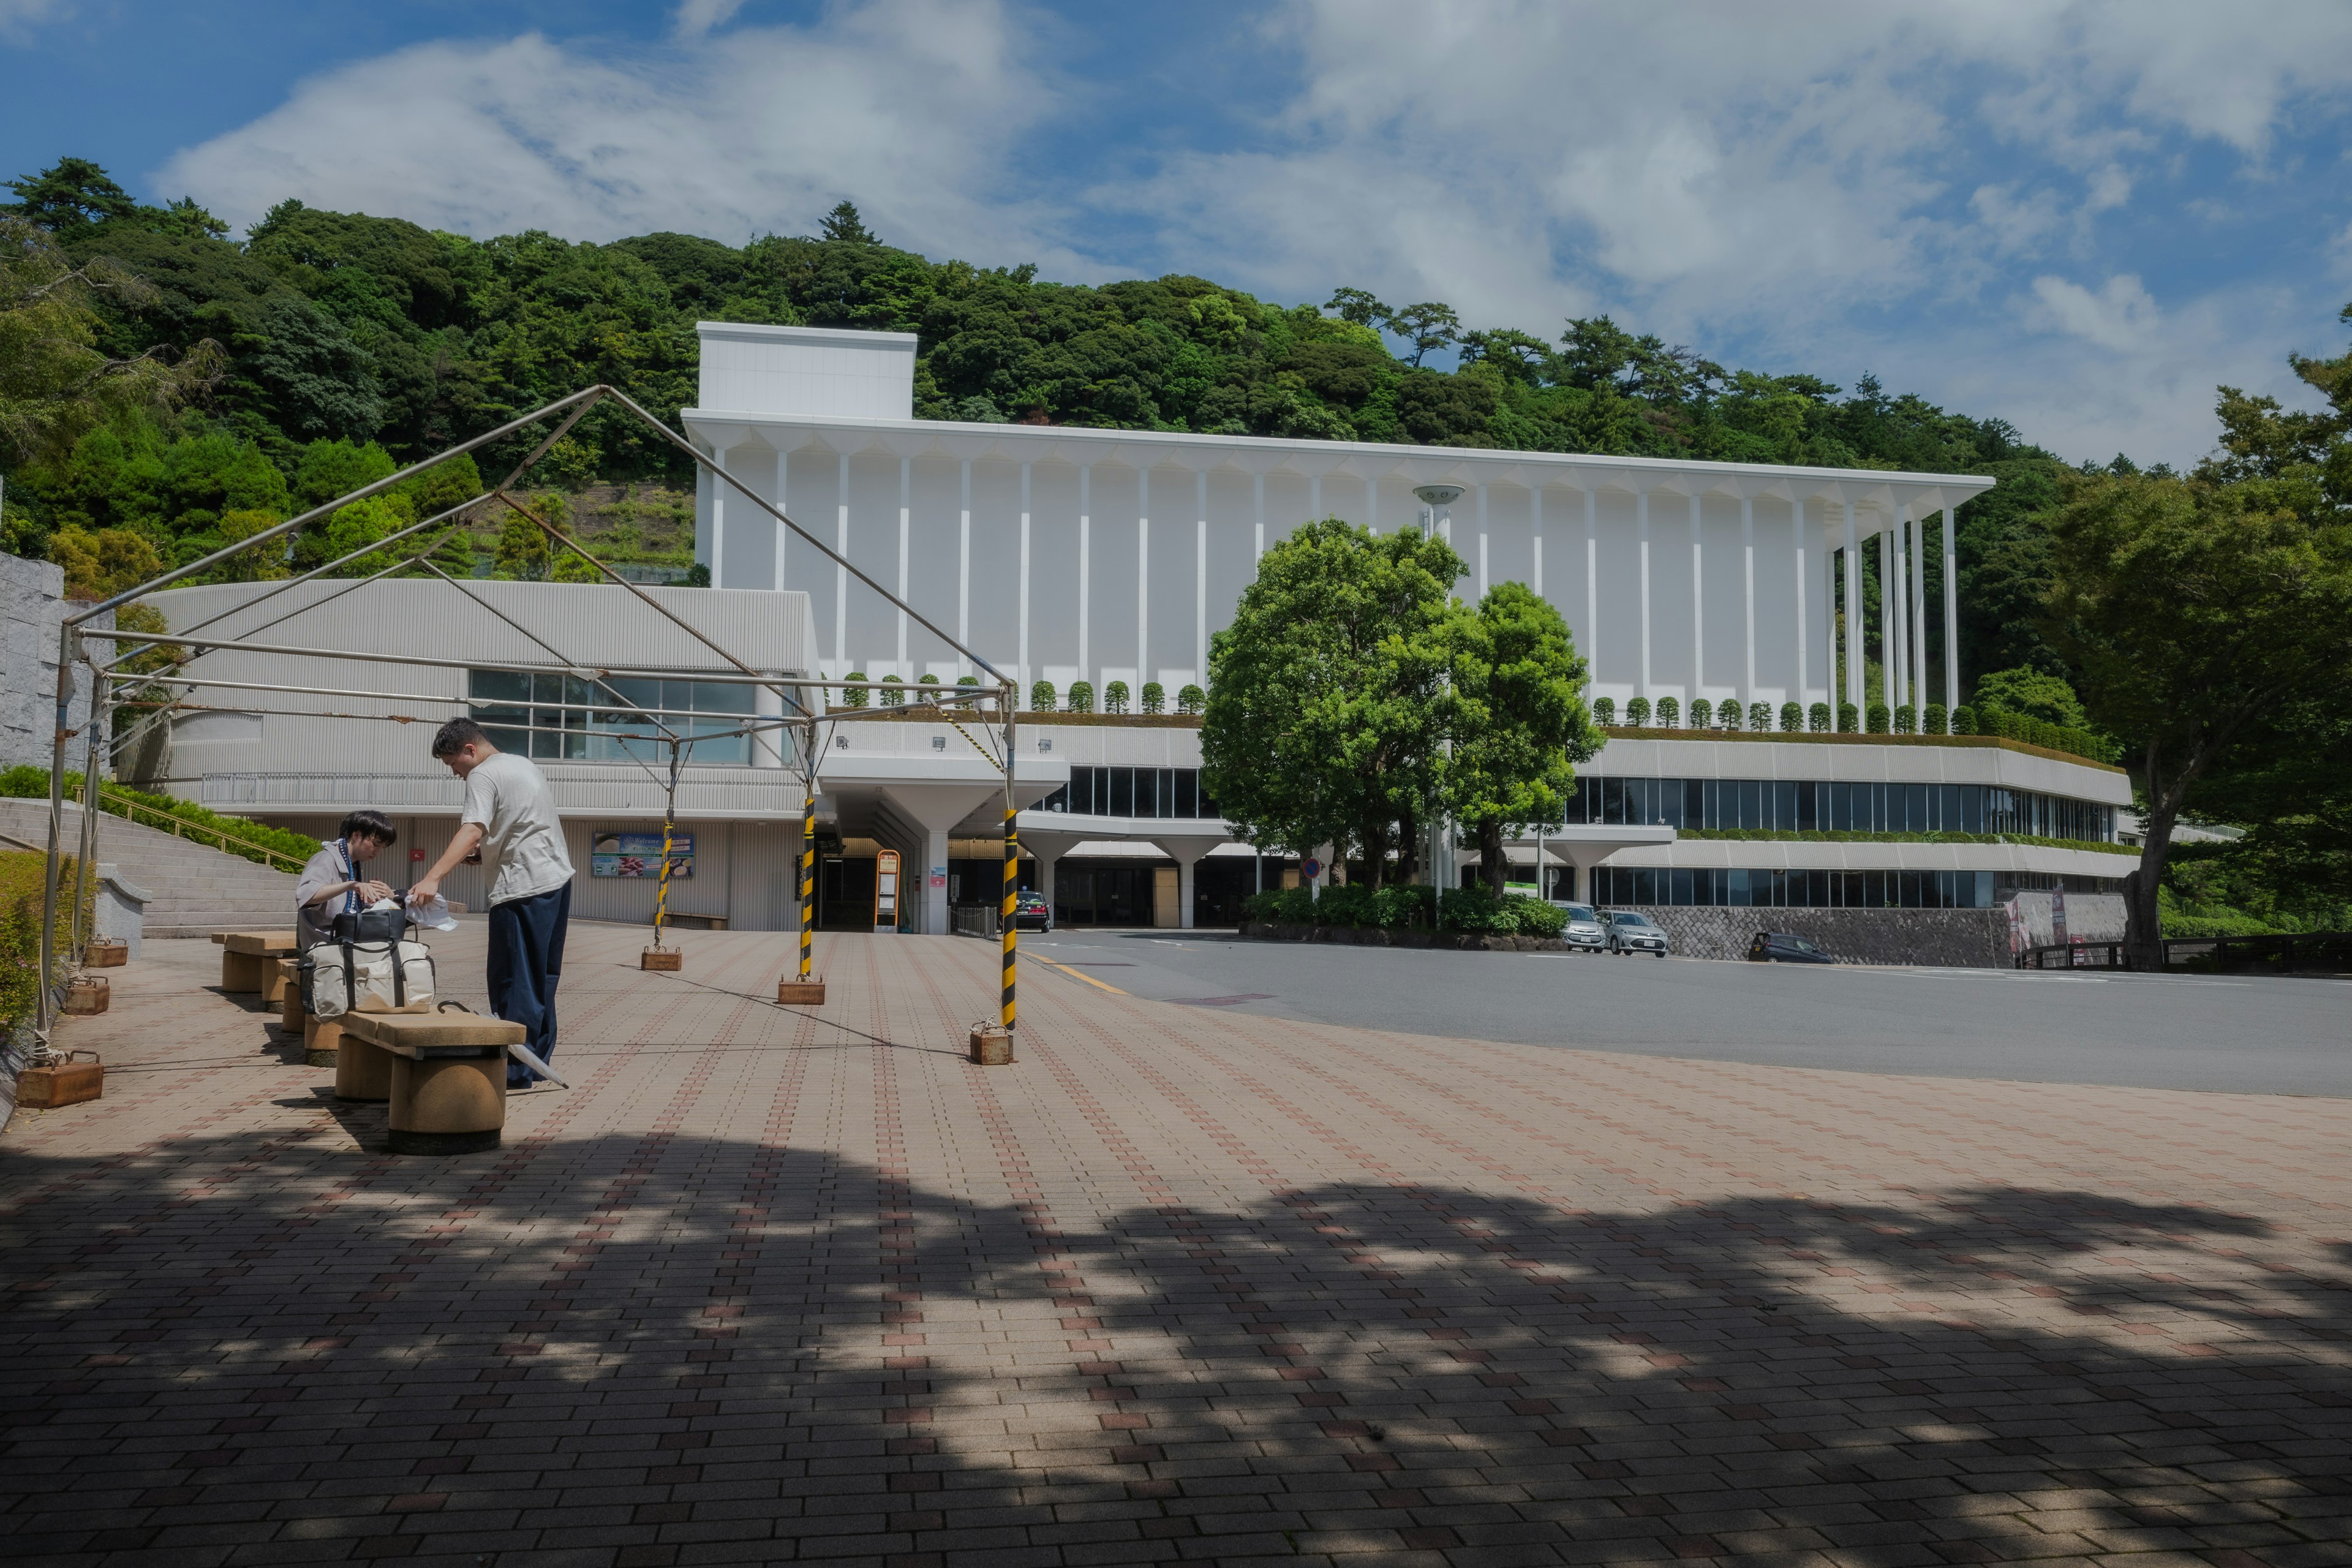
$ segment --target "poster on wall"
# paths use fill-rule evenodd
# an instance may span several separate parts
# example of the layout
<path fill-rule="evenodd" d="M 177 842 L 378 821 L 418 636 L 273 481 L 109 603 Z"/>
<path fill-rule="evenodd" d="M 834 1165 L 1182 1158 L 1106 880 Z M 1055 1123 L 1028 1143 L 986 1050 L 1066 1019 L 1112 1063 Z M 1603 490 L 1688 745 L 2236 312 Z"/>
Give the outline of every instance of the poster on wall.
<path fill-rule="evenodd" d="M 591 875 L 597 878 L 658 879 L 661 870 L 663 835 L 656 833 L 598 833 L 592 837 Z M 673 879 L 688 879 L 693 876 L 694 838 L 691 833 L 675 833 L 670 837 L 670 875 Z"/>

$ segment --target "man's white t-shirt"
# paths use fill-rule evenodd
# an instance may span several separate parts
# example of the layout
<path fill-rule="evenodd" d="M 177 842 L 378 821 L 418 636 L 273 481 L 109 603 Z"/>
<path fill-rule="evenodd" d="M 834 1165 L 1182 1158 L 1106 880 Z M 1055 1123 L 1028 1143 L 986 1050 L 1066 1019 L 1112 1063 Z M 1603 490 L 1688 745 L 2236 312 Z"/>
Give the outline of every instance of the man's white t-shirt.
<path fill-rule="evenodd" d="M 461 823 L 480 825 L 484 830 L 482 847 L 485 872 L 492 878 L 488 900 L 492 906 L 555 890 L 574 876 L 549 785 L 541 772 L 525 757 L 499 751 L 478 763 L 467 774 Z"/>

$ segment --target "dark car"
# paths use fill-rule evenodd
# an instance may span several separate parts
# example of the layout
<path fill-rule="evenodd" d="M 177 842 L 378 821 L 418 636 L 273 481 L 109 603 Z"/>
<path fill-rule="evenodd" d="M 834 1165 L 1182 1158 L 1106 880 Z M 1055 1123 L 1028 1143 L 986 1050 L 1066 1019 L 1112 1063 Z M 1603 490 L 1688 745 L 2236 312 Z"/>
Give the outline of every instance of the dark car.
<path fill-rule="evenodd" d="M 1759 931 L 1753 938 L 1748 955 L 1749 961 L 1816 963 L 1834 963 L 1834 957 L 1807 939 L 1790 933 Z"/>
<path fill-rule="evenodd" d="M 1054 929 L 1051 910 L 1041 892 L 1023 891 L 1017 894 L 1014 917 L 1014 930 L 1034 930 L 1049 932 Z"/>
<path fill-rule="evenodd" d="M 1662 958 L 1667 955 L 1670 944 L 1667 933 L 1639 910 L 1604 910 L 1599 912 L 1608 930 L 1607 952 L 1618 954 L 1646 953 Z"/>

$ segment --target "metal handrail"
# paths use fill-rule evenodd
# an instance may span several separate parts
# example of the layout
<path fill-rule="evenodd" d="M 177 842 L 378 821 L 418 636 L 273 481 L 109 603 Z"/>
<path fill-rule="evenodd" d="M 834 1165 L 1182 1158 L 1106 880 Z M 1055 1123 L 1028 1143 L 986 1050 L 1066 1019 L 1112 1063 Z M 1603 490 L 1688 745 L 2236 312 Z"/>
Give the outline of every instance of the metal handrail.
<path fill-rule="evenodd" d="M 2310 972 L 2315 970 L 2352 971 L 2352 932 L 2328 931 L 2246 936 L 2225 936 L 2163 939 L 2164 970 L 2234 973 L 2265 969 L 2279 973 Z M 2017 955 L 2017 969 L 2128 969 L 2121 942 L 2077 942 L 2030 946 Z"/>
<path fill-rule="evenodd" d="M 231 845 L 257 853 L 266 858 L 264 864 L 274 870 L 278 860 L 289 861 L 298 871 L 306 861 L 306 858 L 265 845 L 205 824 L 190 822 L 169 812 L 131 798 L 119 791 L 101 784 L 100 794 L 101 809 L 115 809 L 127 819 L 136 821 L 135 812 L 144 812 L 170 825 L 175 837 L 185 839 L 191 832 L 210 836 L 222 841 L 218 847 L 225 850 Z"/>

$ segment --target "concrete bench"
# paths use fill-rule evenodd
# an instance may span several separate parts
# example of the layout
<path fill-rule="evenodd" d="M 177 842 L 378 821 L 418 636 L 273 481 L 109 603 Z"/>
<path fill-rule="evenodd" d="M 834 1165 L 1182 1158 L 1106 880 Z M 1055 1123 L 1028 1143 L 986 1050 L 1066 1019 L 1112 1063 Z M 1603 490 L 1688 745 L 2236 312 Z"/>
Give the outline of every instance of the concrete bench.
<path fill-rule="evenodd" d="M 343 1016 L 343 1056 L 359 1045 L 390 1058 L 388 1151 L 397 1153 L 447 1155 L 486 1151 L 499 1147 L 505 1112 L 508 1047 L 522 1043 L 527 1034 L 522 1025 L 455 1011 L 427 1014 L 350 1014 Z"/>
<path fill-rule="evenodd" d="M 341 1033 L 341 1018 L 323 1018 L 305 1012 L 302 1005 L 299 959 L 279 959 L 281 982 L 284 987 L 278 1027 L 282 1037 L 298 1037 L 303 1044 L 306 1066 L 341 1068 L 339 1054 Z M 350 1095 L 338 1097 L 375 1100 L 385 1100 L 389 1091 L 389 1066 L 387 1061 L 376 1076 L 373 1092 Z"/>
<path fill-rule="evenodd" d="M 283 996 L 278 960 L 296 952 L 296 938 L 293 931 L 214 931 L 212 940 L 223 947 L 221 989 L 231 994 L 258 994 L 266 1005 L 278 1005 Z"/>

